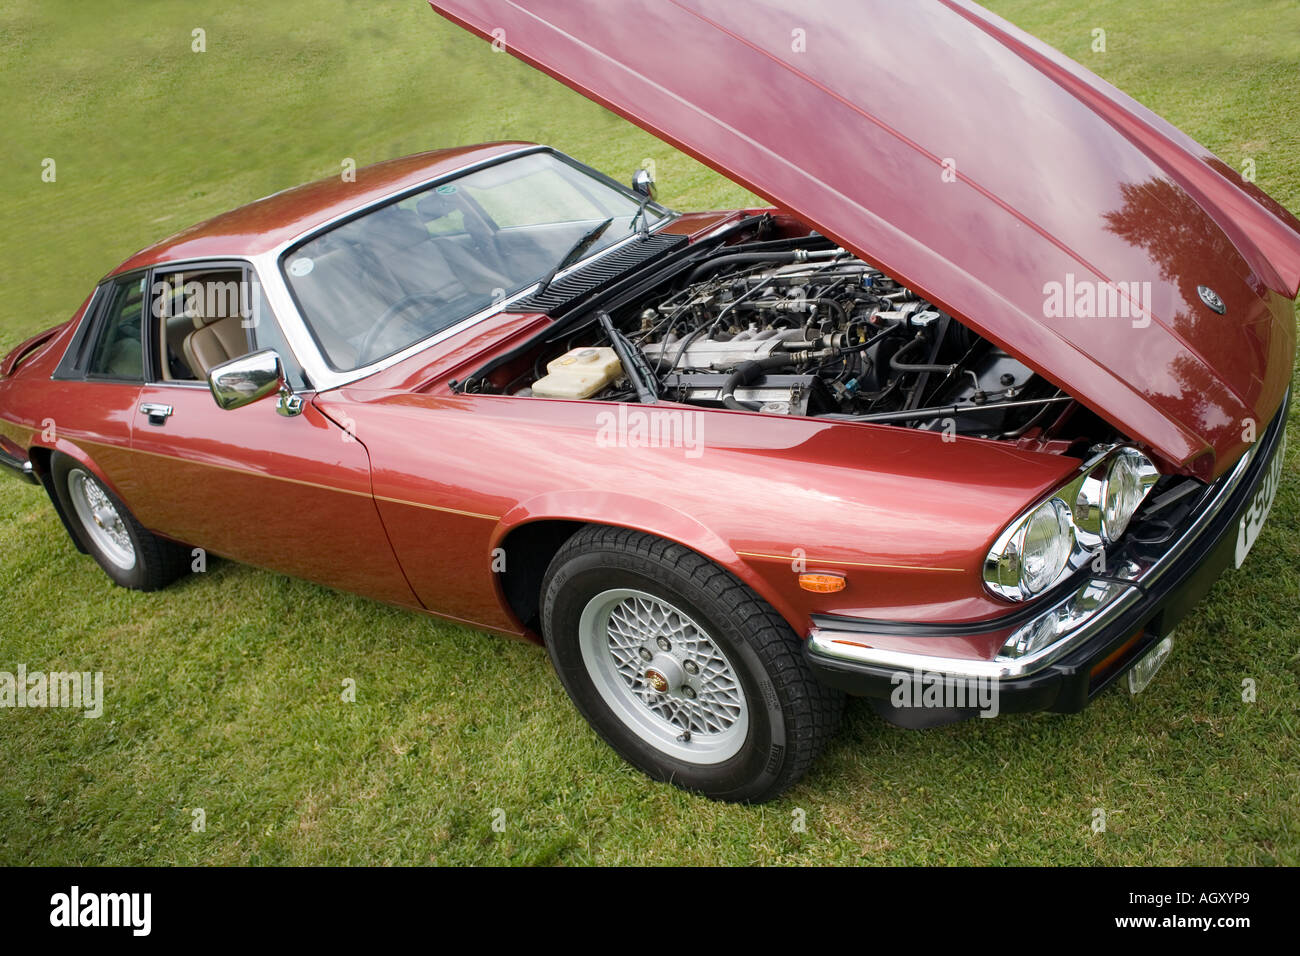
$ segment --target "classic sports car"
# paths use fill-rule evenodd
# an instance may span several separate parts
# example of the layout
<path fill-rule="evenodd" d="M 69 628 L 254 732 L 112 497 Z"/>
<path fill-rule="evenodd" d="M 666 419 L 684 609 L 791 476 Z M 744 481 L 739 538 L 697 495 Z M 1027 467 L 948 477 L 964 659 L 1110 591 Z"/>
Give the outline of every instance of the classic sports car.
<path fill-rule="evenodd" d="M 600 17 L 564 0 L 435 0 L 435 8 L 764 196 L 770 208 L 677 214 L 656 202 L 652 177 L 639 170 L 630 189 L 546 147 L 512 142 L 426 153 L 277 194 L 193 228 L 135 255 L 106 277 L 71 320 L 20 345 L 0 365 L 0 461 L 47 492 L 74 543 L 124 587 L 159 589 L 189 570 L 194 548 L 546 645 L 561 681 L 592 726 L 627 759 L 653 776 L 723 799 L 767 800 L 797 781 L 835 730 L 846 692 L 869 697 L 886 718 L 912 727 L 998 710 L 1076 711 L 1123 675 L 1136 691 L 1169 652 L 1168 633 L 1225 568 L 1246 558 L 1280 482 L 1300 274 L 1300 221 L 1151 112 L 1012 26 L 963 0 L 896 2 L 642 0 L 602 6 Z M 863 54 L 874 36 L 903 40 L 907 61 Z M 923 677 L 925 694 L 898 694 Z"/>

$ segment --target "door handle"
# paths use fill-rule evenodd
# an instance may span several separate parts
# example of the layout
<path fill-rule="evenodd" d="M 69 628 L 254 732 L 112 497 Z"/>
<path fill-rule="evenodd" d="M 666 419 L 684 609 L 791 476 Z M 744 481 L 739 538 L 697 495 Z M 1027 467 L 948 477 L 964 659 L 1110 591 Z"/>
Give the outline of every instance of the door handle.
<path fill-rule="evenodd" d="M 150 424 L 159 426 L 164 425 L 166 421 L 173 413 L 173 407 L 169 405 L 157 403 L 144 403 L 139 406 L 139 412 L 147 416 L 149 420 Z"/>

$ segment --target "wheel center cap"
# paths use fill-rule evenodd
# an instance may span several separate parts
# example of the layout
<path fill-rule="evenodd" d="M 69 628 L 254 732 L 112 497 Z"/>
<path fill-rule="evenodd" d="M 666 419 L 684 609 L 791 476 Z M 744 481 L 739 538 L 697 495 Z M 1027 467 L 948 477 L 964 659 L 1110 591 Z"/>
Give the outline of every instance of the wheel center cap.
<path fill-rule="evenodd" d="M 673 688 L 680 687 L 684 681 L 685 676 L 680 664 L 674 658 L 669 655 L 661 653 L 654 658 L 644 672 L 645 680 L 655 692 L 662 694 L 669 693 Z"/>

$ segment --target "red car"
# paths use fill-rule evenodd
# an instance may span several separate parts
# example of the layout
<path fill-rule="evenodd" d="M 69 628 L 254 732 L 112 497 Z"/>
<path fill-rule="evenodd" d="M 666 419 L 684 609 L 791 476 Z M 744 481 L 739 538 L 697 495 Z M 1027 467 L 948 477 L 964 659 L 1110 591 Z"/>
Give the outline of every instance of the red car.
<path fill-rule="evenodd" d="M 124 587 L 157 589 L 188 572 L 197 549 L 545 645 L 576 706 L 615 749 L 649 774 L 721 799 L 767 800 L 798 780 L 834 731 L 846 692 L 868 696 L 888 719 L 914 726 L 999 710 L 1076 711 L 1122 675 L 1138 690 L 1169 651 L 1168 633 L 1225 568 L 1246 558 L 1278 487 L 1295 338 L 1292 302 L 1300 285 L 1300 221 L 1189 139 L 1091 74 L 978 7 L 961 1 L 723 4 L 706 0 L 631 2 L 598 17 L 562 0 L 435 0 L 437 9 L 768 198 L 771 208 L 681 214 L 659 205 L 644 170 L 628 188 L 545 147 L 510 143 L 426 153 L 277 194 L 193 228 L 134 256 L 105 278 L 70 321 L 19 346 L 0 365 L 0 462 L 47 492 L 74 541 Z M 900 38 L 905 57 L 871 39 Z"/>

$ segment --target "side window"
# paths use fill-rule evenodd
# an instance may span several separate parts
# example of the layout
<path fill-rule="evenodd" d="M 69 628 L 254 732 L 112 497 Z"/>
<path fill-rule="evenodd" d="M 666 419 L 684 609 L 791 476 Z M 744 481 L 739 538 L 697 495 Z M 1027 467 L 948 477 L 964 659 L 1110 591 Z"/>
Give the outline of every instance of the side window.
<path fill-rule="evenodd" d="M 162 382 L 206 383 L 208 372 L 216 366 L 258 350 L 270 348 L 280 353 L 290 385 L 297 391 L 307 386 L 268 304 L 260 283 L 253 271 L 235 264 L 191 265 L 182 270 L 154 272 L 151 292 L 153 324 L 150 335 L 156 357 L 153 377 Z"/>
<path fill-rule="evenodd" d="M 243 268 L 228 266 L 191 266 L 184 270 L 154 273 L 151 297 L 157 372 L 163 382 L 205 382 L 210 368 L 249 353 L 252 349 L 249 332 L 250 298 Z"/>
<path fill-rule="evenodd" d="M 87 367 L 87 374 L 124 381 L 143 381 L 143 350 L 142 327 L 145 279 L 141 277 L 117 284 L 112 290 Z"/>

